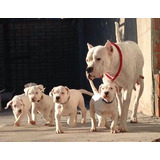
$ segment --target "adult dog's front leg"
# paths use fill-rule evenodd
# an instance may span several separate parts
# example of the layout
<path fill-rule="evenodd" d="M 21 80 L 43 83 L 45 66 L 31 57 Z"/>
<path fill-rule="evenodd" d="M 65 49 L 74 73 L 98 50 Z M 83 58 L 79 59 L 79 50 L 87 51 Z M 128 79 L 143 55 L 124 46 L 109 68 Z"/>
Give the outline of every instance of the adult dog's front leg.
<path fill-rule="evenodd" d="M 128 113 L 129 106 L 131 98 L 132 92 L 132 88 L 129 88 L 129 89 L 125 91 L 124 96 L 123 105 L 121 117 L 120 122 L 119 128 L 120 132 L 126 132 L 126 124 Z"/>

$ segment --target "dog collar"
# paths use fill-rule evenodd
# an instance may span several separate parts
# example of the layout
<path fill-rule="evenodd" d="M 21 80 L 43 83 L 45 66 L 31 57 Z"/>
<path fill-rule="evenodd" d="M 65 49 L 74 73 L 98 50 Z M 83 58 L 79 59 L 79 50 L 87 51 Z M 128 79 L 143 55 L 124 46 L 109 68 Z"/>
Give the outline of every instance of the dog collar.
<path fill-rule="evenodd" d="M 40 99 L 41 100 L 36 101 L 39 103 L 42 99 L 43 101 L 43 94 Z"/>
<path fill-rule="evenodd" d="M 122 59 L 122 54 L 121 50 L 118 45 L 112 42 L 110 43 L 115 46 L 118 51 L 120 58 L 120 63 L 118 71 L 114 77 L 110 76 L 109 73 L 105 74 L 107 77 L 108 78 L 113 82 L 118 76 L 119 75 L 122 68 L 122 63 L 123 57 Z"/>
<path fill-rule="evenodd" d="M 114 99 L 113 100 L 109 102 L 102 98 L 102 101 L 106 103 L 106 104 L 110 104 L 113 103 Z"/>
<path fill-rule="evenodd" d="M 67 103 L 70 99 L 70 96 L 69 96 L 66 102 L 62 103 L 59 104 L 63 104 L 62 105 Z"/>

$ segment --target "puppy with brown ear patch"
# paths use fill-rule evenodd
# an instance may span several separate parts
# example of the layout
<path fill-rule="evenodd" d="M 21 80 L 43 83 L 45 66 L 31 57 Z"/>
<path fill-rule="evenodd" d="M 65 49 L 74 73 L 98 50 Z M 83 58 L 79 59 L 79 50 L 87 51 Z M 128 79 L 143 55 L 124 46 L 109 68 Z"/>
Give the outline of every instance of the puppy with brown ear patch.
<path fill-rule="evenodd" d="M 93 95 L 92 93 L 85 90 L 81 90 L 69 89 L 68 87 L 64 86 L 57 86 L 59 87 L 55 87 L 51 90 L 50 95 L 51 96 L 53 97 L 53 101 L 55 102 L 55 110 L 56 128 L 56 134 L 63 133 L 61 125 L 61 116 L 69 116 L 71 117 L 67 120 L 67 124 L 71 127 L 72 127 L 76 126 L 77 122 L 77 107 L 78 105 L 82 112 L 82 115 L 81 124 L 85 124 L 86 120 L 86 110 L 84 102 L 84 97 L 83 99 L 82 93 L 87 94 L 91 96 Z"/>
<path fill-rule="evenodd" d="M 118 120 L 119 113 L 118 112 L 118 103 L 116 97 L 116 93 L 118 89 L 116 85 L 112 82 L 104 84 L 101 84 L 99 87 L 99 93 L 91 80 L 89 80 L 91 87 L 94 93 L 94 95 L 90 101 L 90 108 L 91 126 L 91 131 L 94 132 L 96 131 L 96 124 L 95 113 L 97 116 L 99 121 L 98 126 L 98 127 L 102 127 L 105 126 L 106 128 L 110 128 L 111 133 L 115 133 L 119 130 L 116 129 Z M 111 125 L 109 125 L 106 119 L 106 117 L 108 117 L 112 119 L 112 121 Z"/>
<path fill-rule="evenodd" d="M 18 95 L 14 96 L 12 100 L 8 102 L 6 107 L 4 108 L 7 109 L 8 109 L 9 106 L 11 106 L 13 111 L 13 113 L 15 117 L 15 121 L 14 125 L 16 126 L 20 126 L 21 124 L 22 119 L 25 117 L 26 114 L 28 117 L 28 122 L 29 124 L 33 124 L 33 122 L 31 116 L 31 102 L 29 100 L 28 96 L 27 96 L 24 94 L 20 95 Z"/>
<path fill-rule="evenodd" d="M 34 124 L 36 124 L 37 118 L 37 112 L 41 113 L 42 114 L 44 119 L 46 123 L 45 125 L 54 126 L 55 124 L 54 115 L 55 107 L 52 97 L 49 96 L 45 94 L 44 93 L 45 88 L 41 84 L 39 85 L 35 85 L 28 87 L 24 89 L 25 94 L 29 97 L 29 99 L 32 104 L 32 119 L 34 122 Z"/>

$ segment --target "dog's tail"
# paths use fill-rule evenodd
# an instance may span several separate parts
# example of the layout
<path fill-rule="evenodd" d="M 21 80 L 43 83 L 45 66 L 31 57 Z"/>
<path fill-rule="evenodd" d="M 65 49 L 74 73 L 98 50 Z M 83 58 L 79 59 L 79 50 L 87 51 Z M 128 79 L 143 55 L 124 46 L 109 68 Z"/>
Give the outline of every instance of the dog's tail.
<path fill-rule="evenodd" d="M 90 85 L 94 94 L 95 94 L 99 93 L 94 84 L 92 80 L 89 80 Z"/>
<path fill-rule="evenodd" d="M 115 29 L 116 41 L 117 43 L 121 42 L 119 31 L 119 26 L 118 22 L 115 22 Z"/>
<path fill-rule="evenodd" d="M 94 94 L 84 89 L 79 89 L 79 91 L 83 94 L 90 95 L 88 96 L 93 96 Z"/>

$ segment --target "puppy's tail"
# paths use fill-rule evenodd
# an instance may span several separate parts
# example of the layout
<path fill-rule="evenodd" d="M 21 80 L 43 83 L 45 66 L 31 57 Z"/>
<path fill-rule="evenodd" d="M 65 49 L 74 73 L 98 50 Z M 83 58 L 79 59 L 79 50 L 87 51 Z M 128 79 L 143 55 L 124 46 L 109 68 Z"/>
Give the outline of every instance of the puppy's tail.
<path fill-rule="evenodd" d="M 90 95 L 88 96 L 93 96 L 94 94 L 84 89 L 79 89 L 79 91 L 83 94 Z"/>
<path fill-rule="evenodd" d="M 94 84 L 92 80 L 89 80 L 90 85 L 94 94 L 95 94 L 99 93 Z"/>
<path fill-rule="evenodd" d="M 116 41 L 117 43 L 121 42 L 119 31 L 119 26 L 118 22 L 115 22 L 115 29 Z"/>

